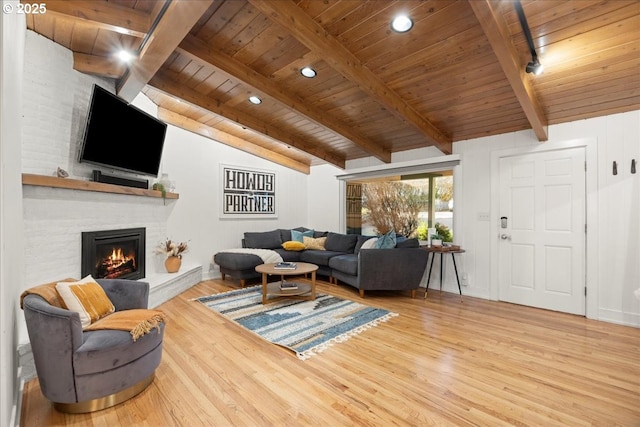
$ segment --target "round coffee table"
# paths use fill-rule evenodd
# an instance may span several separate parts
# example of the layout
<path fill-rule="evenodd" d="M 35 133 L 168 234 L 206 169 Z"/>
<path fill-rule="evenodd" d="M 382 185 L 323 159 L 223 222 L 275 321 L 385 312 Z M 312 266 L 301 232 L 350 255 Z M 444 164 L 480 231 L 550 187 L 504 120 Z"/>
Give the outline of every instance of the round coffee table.
<path fill-rule="evenodd" d="M 302 262 L 297 262 L 297 267 L 294 269 L 278 269 L 274 268 L 276 264 L 274 263 L 263 264 L 256 266 L 255 271 L 262 274 L 262 303 L 273 302 L 285 297 L 309 300 L 314 300 L 316 292 L 316 272 L 318 269 L 318 265 Z M 298 288 L 292 289 L 281 289 L 281 283 L 285 282 L 285 276 L 296 276 L 311 273 L 311 284 L 298 282 L 286 282 L 296 284 Z M 270 275 L 281 275 L 281 280 L 277 282 L 268 283 L 266 278 Z M 268 298 L 269 295 L 277 296 L 277 298 Z"/>

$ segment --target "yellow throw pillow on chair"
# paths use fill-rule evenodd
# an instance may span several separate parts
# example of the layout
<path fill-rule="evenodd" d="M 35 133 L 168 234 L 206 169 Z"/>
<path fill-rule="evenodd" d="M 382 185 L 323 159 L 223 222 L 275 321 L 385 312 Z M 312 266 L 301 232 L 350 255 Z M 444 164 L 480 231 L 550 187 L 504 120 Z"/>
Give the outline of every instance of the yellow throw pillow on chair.
<path fill-rule="evenodd" d="M 56 289 L 67 309 L 79 313 L 80 319 L 83 329 L 87 327 L 92 323 L 114 312 L 115 308 L 102 287 L 90 275 L 77 282 L 57 282 Z"/>

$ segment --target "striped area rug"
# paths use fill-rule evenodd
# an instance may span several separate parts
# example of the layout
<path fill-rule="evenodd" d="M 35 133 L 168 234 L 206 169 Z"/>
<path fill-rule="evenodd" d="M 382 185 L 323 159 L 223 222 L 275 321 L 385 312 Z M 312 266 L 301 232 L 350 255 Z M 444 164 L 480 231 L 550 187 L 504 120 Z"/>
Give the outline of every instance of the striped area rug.
<path fill-rule="evenodd" d="M 387 310 L 368 306 L 352 301 L 325 294 L 317 293 L 315 301 L 307 301 L 291 299 L 284 299 L 263 305 L 262 300 L 261 285 L 202 297 L 195 299 L 203 304 L 271 342 L 291 350 L 302 360 L 306 359 L 324 350 L 335 343 L 341 343 L 353 336 L 390 319 L 398 314 Z"/>

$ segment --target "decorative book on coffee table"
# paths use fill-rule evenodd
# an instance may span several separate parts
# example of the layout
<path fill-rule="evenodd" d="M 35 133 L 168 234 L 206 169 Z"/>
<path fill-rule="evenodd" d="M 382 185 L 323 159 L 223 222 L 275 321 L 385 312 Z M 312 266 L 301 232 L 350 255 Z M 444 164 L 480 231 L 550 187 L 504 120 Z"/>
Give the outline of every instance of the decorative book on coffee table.
<path fill-rule="evenodd" d="M 298 289 L 298 285 L 296 283 L 288 282 L 283 281 L 282 283 L 281 281 L 280 288 L 282 290 L 294 290 Z"/>
<path fill-rule="evenodd" d="M 279 270 L 294 270 L 297 268 L 297 264 L 293 262 L 279 262 L 274 265 L 274 269 Z"/>

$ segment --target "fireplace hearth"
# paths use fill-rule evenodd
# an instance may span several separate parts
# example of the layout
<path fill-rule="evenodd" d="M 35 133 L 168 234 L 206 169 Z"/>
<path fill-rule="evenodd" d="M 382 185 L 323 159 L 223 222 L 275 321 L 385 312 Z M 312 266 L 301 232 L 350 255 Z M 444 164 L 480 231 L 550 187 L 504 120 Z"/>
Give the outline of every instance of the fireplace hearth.
<path fill-rule="evenodd" d="M 145 277 L 145 228 L 124 229 L 82 232 L 82 251 L 81 256 L 82 260 L 81 273 L 83 278 L 89 274 L 96 278 L 109 278 L 140 279 Z"/>

